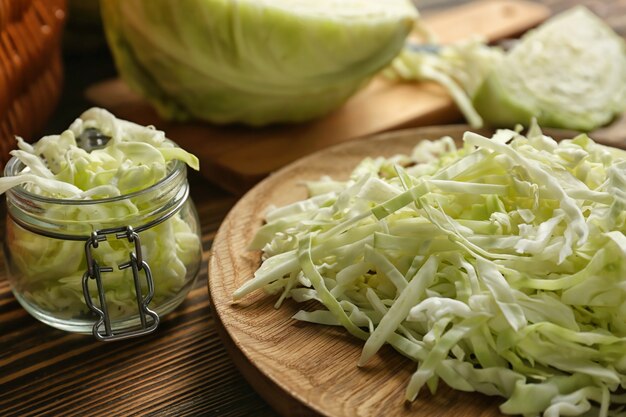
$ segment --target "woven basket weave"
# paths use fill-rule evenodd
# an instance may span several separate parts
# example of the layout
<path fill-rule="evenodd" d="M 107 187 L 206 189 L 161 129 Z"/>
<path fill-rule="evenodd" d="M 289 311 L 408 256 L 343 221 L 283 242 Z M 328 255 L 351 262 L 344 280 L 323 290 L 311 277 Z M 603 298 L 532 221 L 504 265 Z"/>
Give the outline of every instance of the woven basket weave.
<path fill-rule="evenodd" d="M 40 133 L 57 105 L 62 87 L 61 36 L 66 14 L 66 0 L 0 0 L 0 166 L 4 166 L 9 157 L 8 152 L 16 146 L 14 136 L 20 136 L 27 140 L 32 140 L 36 134 Z"/>

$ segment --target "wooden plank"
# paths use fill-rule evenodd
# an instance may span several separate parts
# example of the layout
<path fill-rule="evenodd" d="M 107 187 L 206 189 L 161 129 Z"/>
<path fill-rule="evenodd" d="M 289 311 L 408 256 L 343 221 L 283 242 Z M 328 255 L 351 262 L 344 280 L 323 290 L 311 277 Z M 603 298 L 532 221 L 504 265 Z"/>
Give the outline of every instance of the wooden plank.
<path fill-rule="evenodd" d="M 97 84 L 88 89 L 87 96 L 94 104 L 111 110 L 119 117 L 143 124 L 151 124 L 165 131 L 168 136 L 200 157 L 202 175 L 231 191 L 241 193 L 271 172 L 302 156 L 335 144 L 372 134 L 410 126 L 421 126 L 447 123 L 459 120 L 460 115 L 447 93 L 439 86 L 429 83 L 395 83 L 378 76 L 368 86 L 353 97 L 342 107 L 325 117 L 312 122 L 288 126 L 276 126 L 258 129 L 242 127 L 218 127 L 203 123 L 173 123 L 162 120 L 148 104 L 135 94 L 120 80 L 112 80 Z M 541 22 L 550 14 L 546 6 L 519 0 L 487 0 L 468 3 L 425 18 L 426 24 L 438 37 L 441 42 L 449 42 L 479 35 L 492 41 L 517 35 Z"/>

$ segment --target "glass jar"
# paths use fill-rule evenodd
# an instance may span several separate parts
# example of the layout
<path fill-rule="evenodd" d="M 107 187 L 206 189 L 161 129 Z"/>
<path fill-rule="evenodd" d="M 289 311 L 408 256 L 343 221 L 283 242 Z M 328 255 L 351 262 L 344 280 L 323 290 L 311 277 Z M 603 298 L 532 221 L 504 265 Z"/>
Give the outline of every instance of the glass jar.
<path fill-rule="evenodd" d="M 192 287 L 200 269 L 202 256 L 199 220 L 190 196 L 185 163 L 174 161 L 169 164 L 166 177 L 154 185 L 137 192 L 112 198 L 88 200 L 54 199 L 30 193 L 19 185 L 6 192 L 7 206 L 6 235 L 4 242 L 4 250 L 9 280 L 15 297 L 30 314 L 44 323 L 63 330 L 82 333 L 93 333 L 98 340 L 122 339 L 155 331 L 159 318 L 179 306 Z M 14 157 L 5 167 L 5 176 L 14 176 L 25 167 Z"/>

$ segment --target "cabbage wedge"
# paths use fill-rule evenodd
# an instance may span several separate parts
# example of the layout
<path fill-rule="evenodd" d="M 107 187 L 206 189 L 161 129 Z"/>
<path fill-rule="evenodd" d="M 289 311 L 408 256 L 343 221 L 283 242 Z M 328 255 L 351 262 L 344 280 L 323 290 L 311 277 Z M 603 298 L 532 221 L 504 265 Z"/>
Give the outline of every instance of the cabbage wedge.
<path fill-rule="evenodd" d="M 175 2 L 167 0 L 102 0 L 102 13 L 108 42 L 122 78 L 134 89 L 144 95 L 163 117 L 170 119 L 185 119 L 191 117 L 221 124 L 238 122 L 257 126 L 281 122 L 300 122 L 326 114 L 339 106 L 400 52 L 418 14 L 410 0 L 314 0 L 190 0 Z"/>
<path fill-rule="evenodd" d="M 589 131 L 609 123 L 614 117 L 626 110 L 626 46 L 622 38 L 597 16 L 584 7 L 580 6 L 561 13 L 527 34 L 521 40 L 492 71 L 475 94 L 473 101 L 475 108 L 490 126 L 511 127 L 519 123 L 528 126 L 533 117 L 543 126 Z"/>

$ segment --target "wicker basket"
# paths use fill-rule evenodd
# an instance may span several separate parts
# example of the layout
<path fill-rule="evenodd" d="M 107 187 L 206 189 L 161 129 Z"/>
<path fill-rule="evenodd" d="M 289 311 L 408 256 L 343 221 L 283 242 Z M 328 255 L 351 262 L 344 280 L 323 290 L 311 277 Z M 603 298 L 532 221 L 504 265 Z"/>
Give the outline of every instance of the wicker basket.
<path fill-rule="evenodd" d="M 0 166 L 4 166 L 9 157 L 8 152 L 15 147 L 15 135 L 31 140 L 42 131 L 58 102 L 62 87 L 61 35 L 66 15 L 66 0 L 0 0 Z"/>

